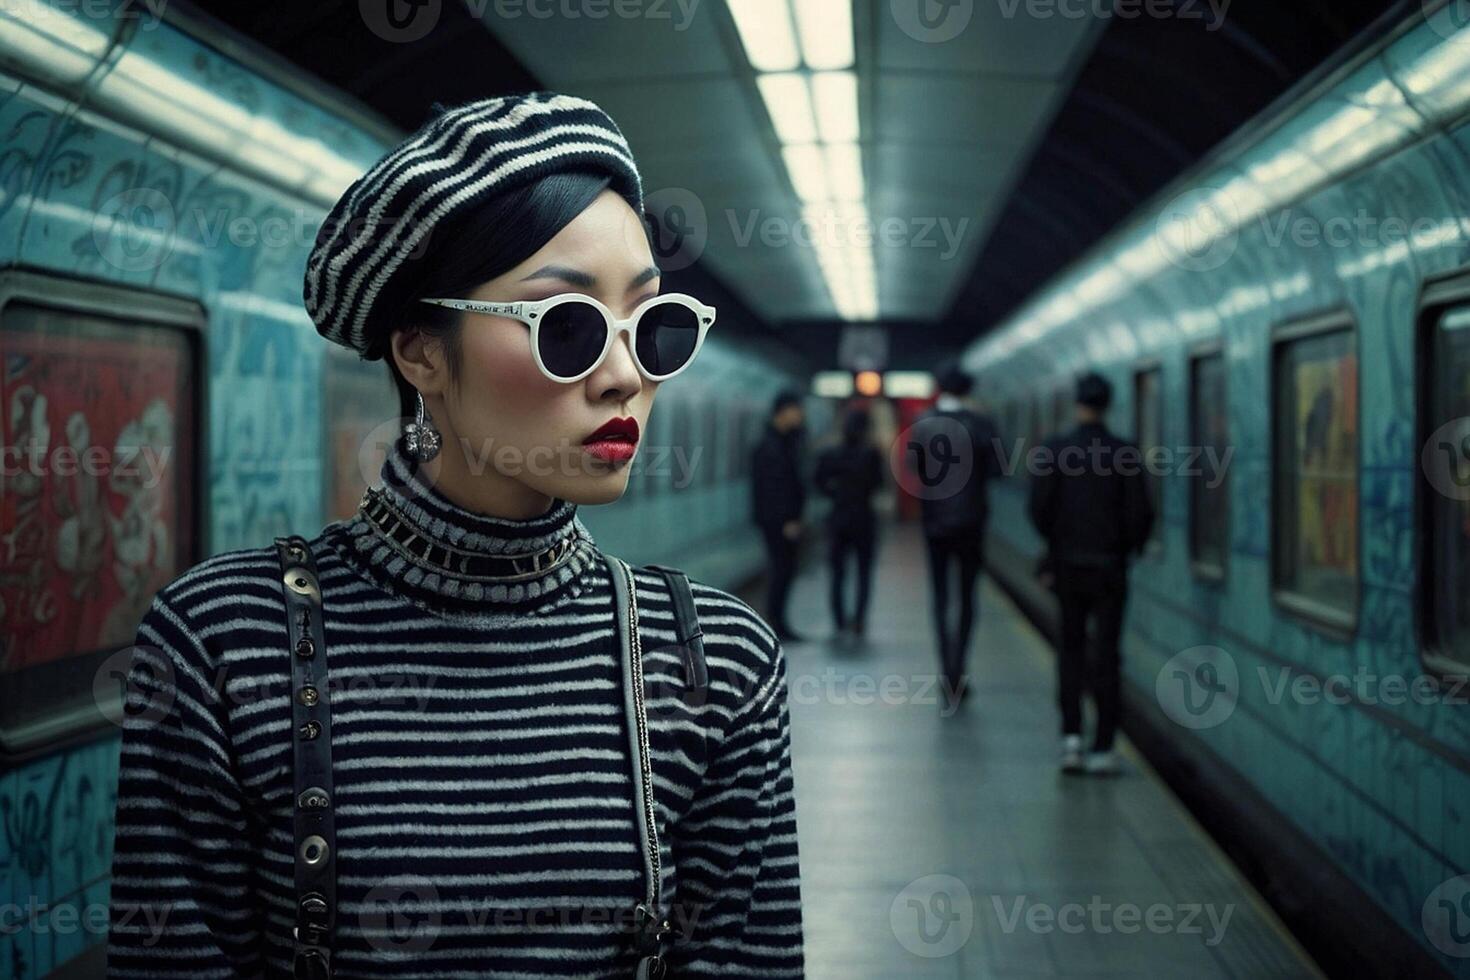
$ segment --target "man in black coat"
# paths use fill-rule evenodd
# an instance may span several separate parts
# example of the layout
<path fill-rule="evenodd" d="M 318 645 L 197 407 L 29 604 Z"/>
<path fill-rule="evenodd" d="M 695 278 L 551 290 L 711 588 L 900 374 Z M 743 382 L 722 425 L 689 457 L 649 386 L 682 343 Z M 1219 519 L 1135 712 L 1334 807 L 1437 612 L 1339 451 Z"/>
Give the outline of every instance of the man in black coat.
<path fill-rule="evenodd" d="M 1078 380 L 1076 391 L 1076 427 L 1049 440 L 1033 467 L 1029 505 L 1030 519 L 1049 547 L 1040 572 L 1057 596 L 1061 615 L 1061 643 L 1058 652 L 1058 689 L 1063 735 L 1062 769 L 1067 772 L 1117 773 L 1119 766 L 1113 747 L 1120 711 L 1119 643 L 1127 594 L 1127 570 L 1130 557 L 1139 553 L 1148 539 L 1155 515 L 1144 474 L 1144 459 L 1138 447 L 1116 437 L 1103 422 L 1113 394 L 1110 382 L 1091 372 Z M 1091 751 L 1083 758 L 1081 695 L 1085 673 L 1097 710 L 1097 726 Z M 1096 647 L 1090 671 L 1085 657 L 1089 616 L 1096 621 Z"/>
<path fill-rule="evenodd" d="M 871 591 L 872 569 L 877 540 L 877 520 L 872 501 L 873 494 L 882 487 L 884 464 L 882 455 L 869 439 L 871 417 L 864 407 L 850 407 L 843 421 L 842 442 L 825 450 L 818 458 L 814 482 L 817 489 L 833 501 L 827 516 L 827 528 L 829 537 L 830 603 L 837 634 L 855 639 L 864 635 Z M 857 560 L 857 594 L 855 611 L 849 614 L 844 593 L 848 553 L 854 554 Z"/>
<path fill-rule="evenodd" d="M 803 637 L 792 629 L 786 618 L 787 599 L 796 564 L 797 550 L 802 530 L 801 520 L 806 496 L 799 460 L 803 418 L 800 396 L 792 391 L 784 391 L 773 401 L 772 412 L 763 437 L 754 450 L 752 470 L 752 518 L 763 534 L 769 562 L 767 618 L 773 629 L 784 642 L 799 642 Z"/>
<path fill-rule="evenodd" d="M 909 430 L 907 451 L 920 474 L 919 498 L 929 561 L 935 628 L 949 708 L 956 706 L 969 695 L 964 668 L 976 614 L 976 585 L 983 561 L 983 540 L 988 519 L 988 483 L 1000 470 L 996 428 L 991 419 L 965 404 L 962 399 L 972 391 L 973 380 L 956 362 L 950 362 L 935 372 L 940 393 L 934 408 L 923 414 Z M 948 630 L 950 569 L 956 565 L 959 618 L 955 631 Z"/>

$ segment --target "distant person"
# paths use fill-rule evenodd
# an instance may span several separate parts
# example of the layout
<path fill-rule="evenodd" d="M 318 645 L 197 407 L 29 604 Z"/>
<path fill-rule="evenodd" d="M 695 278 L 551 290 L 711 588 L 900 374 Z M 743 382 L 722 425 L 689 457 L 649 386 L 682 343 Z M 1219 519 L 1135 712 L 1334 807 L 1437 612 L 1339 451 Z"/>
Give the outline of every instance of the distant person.
<path fill-rule="evenodd" d="M 768 556 L 768 588 L 766 617 L 779 638 L 787 642 L 801 642 L 804 638 L 789 626 L 786 609 L 788 595 L 795 569 L 798 545 L 801 536 L 805 494 L 800 467 L 800 446 L 804 416 L 799 395 L 792 391 L 784 391 L 775 398 L 764 435 L 754 451 L 752 474 L 752 518 L 762 531 Z"/>
<path fill-rule="evenodd" d="M 1138 448 L 1112 435 L 1103 420 L 1112 398 L 1112 385 L 1099 374 L 1088 373 L 1076 385 L 1076 427 L 1047 441 L 1046 469 L 1033 475 L 1029 505 L 1031 520 L 1048 545 L 1040 570 L 1041 578 L 1057 595 L 1061 613 L 1061 646 L 1058 652 L 1058 694 L 1062 718 L 1062 768 L 1064 772 L 1118 773 L 1119 765 L 1113 745 L 1120 714 L 1120 638 L 1126 601 L 1128 561 L 1147 543 L 1154 518 Z M 1081 695 L 1085 673 L 1096 705 L 1097 723 L 1091 750 L 1083 759 Z M 1089 671 L 1086 650 L 1088 618 L 1095 620 L 1097 640 Z"/>
<path fill-rule="evenodd" d="M 880 453 L 870 440 L 871 419 L 866 409 L 852 408 L 844 417 L 842 443 L 823 452 L 818 460 L 814 482 L 820 492 L 833 499 L 828 519 L 832 617 L 838 634 L 859 637 L 865 634 L 871 583 L 871 572 L 876 540 L 876 520 L 871 497 L 882 486 L 884 462 Z M 847 615 L 844 588 L 849 555 L 855 555 L 857 563 L 857 593 L 854 614 Z"/>
<path fill-rule="evenodd" d="M 992 420 L 962 401 L 973 389 L 973 380 L 953 361 L 935 372 L 939 394 L 935 405 L 910 428 L 911 453 L 923 453 L 917 462 L 932 483 L 921 495 L 921 514 L 929 561 L 935 628 L 947 699 L 952 709 L 968 697 L 965 663 L 976 614 L 976 584 L 983 561 L 983 540 L 988 519 L 988 481 L 1001 471 L 997 449 L 998 432 Z M 955 631 L 948 628 L 950 567 L 956 566 L 959 618 Z"/>

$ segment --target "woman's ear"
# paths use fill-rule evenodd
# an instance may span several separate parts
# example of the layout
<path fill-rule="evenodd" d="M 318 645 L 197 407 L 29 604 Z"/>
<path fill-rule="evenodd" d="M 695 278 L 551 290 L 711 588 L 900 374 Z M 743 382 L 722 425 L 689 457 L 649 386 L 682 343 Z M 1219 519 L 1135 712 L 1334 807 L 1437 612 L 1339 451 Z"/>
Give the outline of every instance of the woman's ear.
<path fill-rule="evenodd" d="M 442 341 L 428 336 L 416 327 L 399 327 L 391 333 L 389 355 L 393 358 L 405 381 L 425 395 L 442 395 L 448 387 L 448 368 Z"/>

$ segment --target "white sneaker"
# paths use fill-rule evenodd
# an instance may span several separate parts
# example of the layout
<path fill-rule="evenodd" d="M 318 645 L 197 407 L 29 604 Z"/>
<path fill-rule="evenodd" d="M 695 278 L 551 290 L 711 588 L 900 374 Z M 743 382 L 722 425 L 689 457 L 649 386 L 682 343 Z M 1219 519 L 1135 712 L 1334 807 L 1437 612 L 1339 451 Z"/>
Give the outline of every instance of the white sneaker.
<path fill-rule="evenodd" d="M 1084 763 L 1082 749 L 1082 738 L 1079 734 L 1064 735 L 1061 759 L 1061 770 L 1066 773 L 1084 772 Z"/>
<path fill-rule="evenodd" d="M 1086 770 L 1089 774 L 1100 775 L 1118 775 L 1121 771 L 1121 766 L 1116 752 L 1110 750 L 1101 752 L 1089 752 L 1086 759 Z"/>

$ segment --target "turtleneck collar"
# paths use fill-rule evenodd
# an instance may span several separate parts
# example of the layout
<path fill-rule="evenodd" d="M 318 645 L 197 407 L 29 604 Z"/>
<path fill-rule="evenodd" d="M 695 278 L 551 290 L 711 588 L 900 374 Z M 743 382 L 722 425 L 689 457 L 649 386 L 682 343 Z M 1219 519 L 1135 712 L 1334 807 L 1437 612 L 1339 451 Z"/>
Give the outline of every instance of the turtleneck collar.
<path fill-rule="evenodd" d="M 439 615 L 482 616 L 494 614 L 544 612 L 574 598 L 583 588 L 598 555 L 595 543 L 577 515 L 577 504 L 555 497 L 546 513 L 528 519 L 508 519 L 475 512 L 456 504 L 425 479 L 399 439 L 395 440 L 381 469 L 379 484 L 369 489 L 358 511 L 345 525 L 358 563 L 383 587 Z M 536 563 L 522 556 L 553 549 Z"/>

